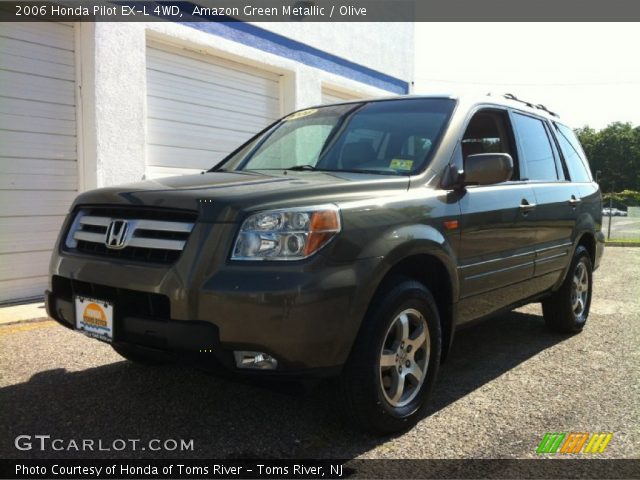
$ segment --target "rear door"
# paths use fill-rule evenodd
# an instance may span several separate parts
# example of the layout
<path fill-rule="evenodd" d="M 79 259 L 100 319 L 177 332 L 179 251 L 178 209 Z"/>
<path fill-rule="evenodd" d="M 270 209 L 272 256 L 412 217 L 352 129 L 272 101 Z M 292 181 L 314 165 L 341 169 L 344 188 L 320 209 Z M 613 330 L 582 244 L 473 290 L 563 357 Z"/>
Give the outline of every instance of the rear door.
<path fill-rule="evenodd" d="M 578 221 L 572 236 L 574 244 L 577 236 L 585 230 L 591 231 L 595 228 L 600 231 L 602 220 L 602 200 L 599 186 L 593 180 L 587 158 L 574 131 L 569 127 L 558 122 L 554 121 L 551 128 L 559 148 L 560 154 L 566 166 L 571 181 L 572 195 L 579 199 L 578 215 Z M 575 188 L 579 193 L 579 197 L 574 192 Z"/>
<path fill-rule="evenodd" d="M 518 153 L 507 110 L 492 108 L 478 111 L 469 122 L 459 148 L 461 158 L 476 153 L 509 153 L 514 160 L 515 168 L 513 180 L 501 184 L 484 186 L 468 186 L 459 201 L 461 210 L 459 259 L 461 286 L 460 317 L 462 322 L 486 315 L 529 295 L 528 281 L 533 277 L 536 237 L 535 198 L 531 184 L 520 178 Z"/>
<path fill-rule="evenodd" d="M 551 132 L 550 125 L 545 119 L 519 112 L 513 112 L 512 117 L 518 142 L 523 174 L 534 191 L 536 205 L 536 257 L 534 275 L 538 289 L 542 290 L 554 284 L 569 260 L 572 246 L 571 238 L 580 209 L 581 200 L 579 188 L 570 181 L 566 168 L 560 156 L 557 144 Z"/>

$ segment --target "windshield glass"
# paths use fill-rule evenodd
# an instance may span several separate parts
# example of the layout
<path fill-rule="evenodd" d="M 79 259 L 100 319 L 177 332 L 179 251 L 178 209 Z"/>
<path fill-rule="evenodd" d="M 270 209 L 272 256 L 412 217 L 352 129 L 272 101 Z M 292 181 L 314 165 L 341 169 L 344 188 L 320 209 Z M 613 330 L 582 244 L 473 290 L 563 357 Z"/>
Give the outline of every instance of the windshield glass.
<path fill-rule="evenodd" d="M 253 139 L 242 148 L 230 156 L 217 167 L 226 170 L 307 170 L 340 171 L 406 175 L 420 171 L 426 166 L 453 110 L 455 102 L 450 99 L 400 99 L 380 102 L 346 104 L 309 109 L 293 113 Z"/>

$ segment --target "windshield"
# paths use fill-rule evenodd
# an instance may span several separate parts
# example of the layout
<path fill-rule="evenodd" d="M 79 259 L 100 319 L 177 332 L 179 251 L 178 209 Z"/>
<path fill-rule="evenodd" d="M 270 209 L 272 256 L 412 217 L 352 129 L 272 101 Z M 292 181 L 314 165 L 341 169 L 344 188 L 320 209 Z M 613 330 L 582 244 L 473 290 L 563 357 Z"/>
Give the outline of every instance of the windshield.
<path fill-rule="evenodd" d="M 307 109 L 291 114 L 257 136 L 214 168 L 228 170 L 311 170 L 357 172 L 406 175 L 420 171 L 426 166 L 454 108 L 454 101 L 450 99 L 401 99 L 367 103 L 355 103 Z"/>

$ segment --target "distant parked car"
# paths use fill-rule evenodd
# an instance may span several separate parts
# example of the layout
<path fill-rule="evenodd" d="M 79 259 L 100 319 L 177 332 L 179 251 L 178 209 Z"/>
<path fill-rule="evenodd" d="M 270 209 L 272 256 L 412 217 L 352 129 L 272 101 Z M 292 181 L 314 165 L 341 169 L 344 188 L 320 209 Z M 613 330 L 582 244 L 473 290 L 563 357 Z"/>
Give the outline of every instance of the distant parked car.
<path fill-rule="evenodd" d="M 627 212 L 616 208 L 604 208 L 602 211 L 603 216 L 610 216 L 608 215 L 615 216 L 622 216 L 626 217 L 627 216 Z"/>

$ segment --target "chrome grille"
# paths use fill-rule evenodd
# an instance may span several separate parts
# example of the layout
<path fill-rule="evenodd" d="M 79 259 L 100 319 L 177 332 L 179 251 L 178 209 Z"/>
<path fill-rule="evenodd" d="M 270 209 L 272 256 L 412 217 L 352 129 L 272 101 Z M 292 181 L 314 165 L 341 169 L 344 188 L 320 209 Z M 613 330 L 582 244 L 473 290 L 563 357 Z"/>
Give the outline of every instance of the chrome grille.
<path fill-rule="evenodd" d="M 195 214 L 182 212 L 135 209 L 97 208 L 83 209 L 78 211 L 66 238 L 65 246 L 67 250 L 93 255 L 113 257 L 147 262 L 172 263 L 177 259 L 184 248 L 195 223 Z"/>

